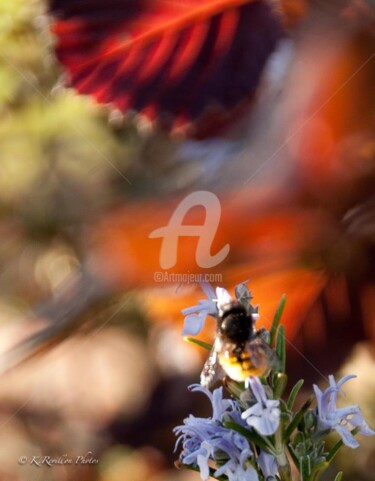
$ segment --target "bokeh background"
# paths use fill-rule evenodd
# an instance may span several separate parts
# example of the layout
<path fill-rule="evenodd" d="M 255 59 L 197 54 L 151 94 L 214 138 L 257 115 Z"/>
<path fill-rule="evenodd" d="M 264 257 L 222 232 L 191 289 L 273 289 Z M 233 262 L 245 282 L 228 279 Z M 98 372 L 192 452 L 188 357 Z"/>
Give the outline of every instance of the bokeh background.
<path fill-rule="evenodd" d="M 360 403 L 371 425 L 375 424 L 374 338 L 374 263 L 375 223 L 374 196 L 375 110 L 374 94 L 375 76 L 374 6 L 365 2 L 348 2 L 342 9 L 350 26 L 333 33 L 332 24 L 338 20 L 337 6 L 328 2 L 284 2 L 292 42 L 284 45 L 280 62 L 291 66 L 292 78 L 283 85 L 276 60 L 272 66 L 277 85 L 264 92 L 255 106 L 256 118 L 240 126 L 230 138 L 217 139 L 203 147 L 151 133 L 150 126 L 95 104 L 64 86 L 64 74 L 54 55 L 54 40 L 48 30 L 47 5 L 39 0 L 0 0 L 0 348 L 3 355 L 19 342 L 47 325 L 54 317 L 62 290 L 67 289 L 65 305 L 74 305 L 77 296 L 71 298 L 71 280 L 86 263 L 92 230 L 104 229 L 114 210 L 130 204 L 142 223 L 142 201 L 151 198 L 155 217 L 171 196 L 191 188 L 214 187 L 232 197 L 245 177 L 259 169 L 259 159 L 278 151 L 247 188 L 248 204 L 240 202 L 233 236 L 244 239 L 237 252 L 239 258 L 223 272 L 223 284 L 229 288 L 248 278 L 262 315 L 260 323 L 268 326 L 282 292 L 288 295 L 286 316 L 291 380 L 306 376 L 308 383 L 323 382 L 329 372 L 359 374 L 346 390 L 346 403 Z M 197 286 L 139 284 L 108 289 L 86 305 L 63 332 L 38 355 L 27 359 L 0 377 L 0 480 L 39 481 L 187 481 L 199 478 L 196 473 L 175 470 L 173 427 L 189 414 L 208 413 L 206 402 L 186 390 L 188 385 L 197 381 L 206 352 L 184 342 L 180 334 L 184 320 L 179 311 L 202 297 Z M 337 469 L 345 469 L 345 479 L 373 481 L 375 444 L 372 438 L 363 438 L 359 452 L 346 451 L 337 461 Z M 84 456 L 89 453 L 100 462 L 92 465 L 41 467 L 19 464 L 20 456 Z M 100 254 L 110 263 L 119 261 L 105 236 Z M 131 225 L 127 232 L 113 231 L 117 243 L 132 235 Z M 211 340 L 214 328 L 211 322 L 202 337 Z M 351 83 L 346 82 L 359 66 L 362 73 Z M 240 154 L 236 141 L 242 136 Z"/>

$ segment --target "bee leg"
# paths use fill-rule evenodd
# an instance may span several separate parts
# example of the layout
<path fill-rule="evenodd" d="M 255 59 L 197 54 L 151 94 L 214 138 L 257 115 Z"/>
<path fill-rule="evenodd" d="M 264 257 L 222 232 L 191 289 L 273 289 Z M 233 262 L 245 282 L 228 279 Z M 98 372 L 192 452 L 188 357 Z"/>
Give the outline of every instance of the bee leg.
<path fill-rule="evenodd" d="M 219 363 L 215 349 L 213 348 L 207 360 L 204 365 L 200 378 L 200 384 L 204 387 L 212 390 L 216 383 L 224 377 L 224 372 Z"/>

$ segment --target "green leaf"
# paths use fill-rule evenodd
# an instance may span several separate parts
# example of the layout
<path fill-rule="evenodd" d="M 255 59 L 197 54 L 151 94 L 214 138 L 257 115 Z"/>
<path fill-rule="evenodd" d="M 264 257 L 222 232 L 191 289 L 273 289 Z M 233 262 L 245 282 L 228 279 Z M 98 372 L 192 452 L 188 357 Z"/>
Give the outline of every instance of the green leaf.
<path fill-rule="evenodd" d="M 297 469 L 299 465 L 299 462 L 298 457 L 292 444 L 293 443 L 290 443 L 287 445 L 288 451 L 296 467 Z"/>
<path fill-rule="evenodd" d="M 193 338 L 189 337 L 185 337 L 184 340 L 190 343 L 195 344 L 210 351 L 211 351 L 212 347 L 212 345 L 200 340 Z"/>
<path fill-rule="evenodd" d="M 303 419 L 305 414 L 311 405 L 312 402 L 314 398 L 313 396 L 310 396 L 308 400 L 304 403 L 300 410 L 297 412 L 287 428 L 284 433 L 284 441 L 288 441 L 293 432 L 297 427 L 299 424 Z"/>
<path fill-rule="evenodd" d="M 317 419 L 315 414 L 310 410 L 311 411 L 307 411 L 304 417 L 304 420 L 305 430 L 307 433 L 311 431 L 316 425 L 317 423 Z"/>
<path fill-rule="evenodd" d="M 328 462 L 331 462 L 334 458 L 338 452 L 339 450 L 344 444 L 342 440 L 341 440 L 337 442 L 329 452 L 327 458 L 326 458 Z"/>
<path fill-rule="evenodd" d="M 285 390 L 287 385 L 288 379 L 287 375 L 284 373 L 277 373 L 275 376 L 273 398 L 276 399 L 280 399 L 282 396 Z"/>
<path fill-rule="evenodd" d="M 334 480 L 335 481 L 341 481 L 342 479 L 343 473 L 341 470 L 336 476 Z"/>
<path fill-rule="evenodd" d="M 319 456 L 322 456 L 324 453 L 325 447 L 325 443 L 322 439 L 321 441 L 315 443 L 316 448 L 318 457 Z"/>
<path fill-rule="evenodd" d="M 309 478 L 311 473 L 311 469 L 310 460 L 309 456 L 305 455 L 306 456 L 301 457 L 299 461 L 299 468 L 301 477 L 301 481 L 309 481 Z"/>
<path fill-rule="evenodd" d="M 281 425 L 284 426 L 288 425 L 291 419 L 291 418 L 290 414 L 283 412 L 282 411 L 280 417 L 281 421 Z"/>
<path fill-rule="evenodd" d="M 269 343 L 272 347 L 274 341 L 277 330 L 278 329 L 282 314 L 285 306 L 286 300 L 286 295 L 284 294 L 281 298 L 281 299 L 276 310 L 270 331 L 270 339 Z"/>
<path fill-rule="evenodd" d="M 280 404 L 279 406 L 282 413 L 287 413 L 291 418 L 290 412 L 287 408 L 286 402 L 282 399 L 280 399 Z"/>
<path fill-rule="evenodd" d="M 231 429 L 239 433 L 255 444 L 263 450 L 269 453 L 273 451 L 273 447 L 269 440 L 266 439 L 257 433 L 253 430 L 251 431 L 238 424 L 234 422 L 223 422 L 223 426 L 229 429 Z"/>
<path fill-rule="evenodd" d="M 280 325 L 278 329 L 277 335 L 276 346 L 276 352 L 281 362 L 281 366 L 279 370 L 281 372 L 285 373 L 286 361 L 286 356 L 285 335 L 285 330 L 284 326 Z"/>
<path fill-rule="evenodd" d="M 305 436 L 303 432 L 299 431 L 298 431 L 294 437 L 293 442 L 293 446 L 296 447 L 300 444 L 303 443 L 304 445 L 305 441 Z"/>
<path fill-rule="evenodd" d="M 304 383 L 304 380 L 302 379 L 298 381 L 292 389 L 287 402 L 287 406 L 289 410 L 292 410 L 297 396 Z"/>

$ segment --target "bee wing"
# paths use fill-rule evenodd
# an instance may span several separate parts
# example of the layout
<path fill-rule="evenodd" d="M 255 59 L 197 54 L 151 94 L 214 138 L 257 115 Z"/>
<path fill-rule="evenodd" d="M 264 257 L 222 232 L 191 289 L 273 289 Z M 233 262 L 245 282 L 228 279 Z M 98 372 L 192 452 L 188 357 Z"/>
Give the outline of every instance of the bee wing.
<path fill-rule="evenodd" d="M 259 336 L 255 339 L 249 342 L 247 348 L 250 354 L 252 364 L 255 366 L 260 366 L 264 358 L 266 358 L 269 369 L 278 370 L 281 368 L 281 361 L 276 353 L 263 338 Z"/>
<path fill-rule="evenodd" d="M 217 350 L 218 348 L 218 340 L 216 340 L 208 358 L 205 363 L 202 370 L 200 378 L 200 384 L 208 389 L 212 389 L 216 383 L 218 381 L 224 377 L 225 373 L 218 360 Z"/>
<path fill-rule="evenodd" d="M 237 299 L 247 310 L 247 312 L 250 312 L 250 302 L 252 298 L 252 296 L 246 282 L 244 282 L 235 286 L 235 295 Z"/>
<path fill-rule="evenodd" d="M 265 344 L 266 352 L 267 357 L 269 361 L 270 367 L 272 369 L 275 371 L 280 371 L 282 368 L 282 362 L 281 360 L 275 351 L 266 343 L 263 344 Z"/>

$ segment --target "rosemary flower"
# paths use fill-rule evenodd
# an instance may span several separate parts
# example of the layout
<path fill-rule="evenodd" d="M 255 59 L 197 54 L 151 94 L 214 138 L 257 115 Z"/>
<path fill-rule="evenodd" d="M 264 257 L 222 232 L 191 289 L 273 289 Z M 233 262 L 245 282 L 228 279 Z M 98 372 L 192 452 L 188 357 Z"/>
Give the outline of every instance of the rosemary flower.
<path fill-rule="evenodd" d="M 341 437 L 345 445 L 351 448 L 356 448 L 360 445 L 351 432 L 352 429 L 359 428 L 359 433 L 366 436 L 373 436 L 375 432 L 368 426 L 361 413 L 359 406 L 354 405 L 343 408 L 337 408 L 336 403 L 338 394 L 343 384 L 349 380 L 356 377 L 355 375 L 349 375 L 344 377 L 337 383 L 331 374 L 329 378 L 330 387 L 323 392 L 315 384 L 313 387 L 317 401 L 318 421 L 318 428 L 321 432 L 328 430 L 335 430 Z"/>

